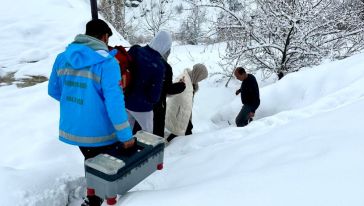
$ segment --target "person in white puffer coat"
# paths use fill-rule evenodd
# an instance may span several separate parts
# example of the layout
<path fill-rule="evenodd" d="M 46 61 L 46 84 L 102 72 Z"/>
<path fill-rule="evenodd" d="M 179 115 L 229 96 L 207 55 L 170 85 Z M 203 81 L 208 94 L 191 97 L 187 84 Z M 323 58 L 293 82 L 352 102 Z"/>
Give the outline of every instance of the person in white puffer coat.
<path fill-rule="evenodd" d="M 198 83 L 208 77 L 208 72 L 206 66 L 202 64 L 195 64 L 192 70 L 186 68 L 183 73 L 176 80 L 185 82 L 186 88 L 182 93 L 171 96 L 169 98 L 167 101 L 166 118 L 165 125 L 167 130 L 171 132 L 171 135 L 168 136 L 167 141 L 171 141 L 176 136 L 188 135 L 192 134 L 192 127 L 193 129 L 192 120 L 192 115 L 193 99 L 194 95 L 199 89 Z"/>

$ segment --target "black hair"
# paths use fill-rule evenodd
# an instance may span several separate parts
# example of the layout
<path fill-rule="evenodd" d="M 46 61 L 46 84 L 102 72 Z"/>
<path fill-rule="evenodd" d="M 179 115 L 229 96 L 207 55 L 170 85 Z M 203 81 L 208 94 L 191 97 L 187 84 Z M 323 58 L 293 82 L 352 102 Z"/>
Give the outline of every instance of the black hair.
<path fill-rule="evenodd" d="M 246 72 L 244 68 L 242 67 L 237 67 L 236 70 L 240 75 L 247 73 Z"/>
<path fill-rule="evenodd" d="M 90 21 L 86 24 L 86 30 L 85 34 L 96 38 L 100 40 L 103 35 L 108 34 L 110 38 L 111 35 L 112 37 L 112 32 L 110 28 L 105 21 L 104 21 L 100 19 L 94 19 Z"/>

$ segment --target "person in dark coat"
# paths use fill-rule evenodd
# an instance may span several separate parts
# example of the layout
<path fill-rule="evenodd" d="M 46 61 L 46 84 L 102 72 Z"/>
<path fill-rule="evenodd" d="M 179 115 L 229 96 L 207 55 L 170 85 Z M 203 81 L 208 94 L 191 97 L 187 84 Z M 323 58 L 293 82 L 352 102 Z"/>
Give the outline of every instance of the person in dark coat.
<path fill-rule="evenodd" d="M 178 94 L 183 92 L 186 86 L 184 82 L 182 81 L 175 83 L 172 82 L 173 74 L 172 68 L 167 62 L 167 60 L 168 56 L 164 56 L 163 59 L 164 64 L 166 68 L 165 73 L 165 77 L 163 83 L 162 91 L 159 102 L 154 105 L 153 110 L 154 114 L 153 125 L 153 134 L 163 137 L 164 135 L 165 126 L 166 108 L 166 101 L 167 95 L 173 95 Z M 169 51 L 168 54 L 170 53 Z"/>
<path fill-rule="evenodd" d="M 166 67 L 163 58 L 170 49 L 172 42 L 171 36 L 168 32 L 160 31 L 152 40 L 149 44 L 143 47 L 137 45 L 130 48 L 128 52 L 132 58 L 136 68 L 132 73 L 133 78 L 125 100 L 125 104 L 128 112 L 130 126 L 133 128 L 138 123 L 144 131 L 152 133 L 153 131 L 153 111 L 154 105 L 160 101 Z"/>
<path fill-rule="evenodd" d="M 241 67 L 237 67 L 235 70 L 234 74 L 237 79 L 241 81 L 242 81 L 241 88 L 236 91 L 236 95 L 242 94 L 241 95 L 241 100 L 243 104 L 243 106 L 241 110 L 237 116 L 235 120 L 237 126 L 239 127 L 243 127 L 245 126 L 251 121 L 255 114 L 256 109 L 258 108 L 260 104 L 259 89 L 258 84 L 255 77 L 251 74 L 246 73 L 245 69 Z"/>
<path fill-rule="evenodd" d="M 186 87 L 184 82 L 182 81 L 176 83 L 172 83 L 173 75 L 172 67 L 168 64 L 167 60 L 170 53 L 170 50 L 164 54 L 162 57 L 162 61 L 165 67 L 164 79 L 163 80 L 162 88 L 159 100 L 153 107 L 153 134 L 163 137 L 164 135 L 165 125 L 166 105 L 166 101 L 167 95 L 173 95 L 178 94 L 183 92 L 185 88 Z M 133 132 L 134 134 L 142 128 L 140 126 L 137 122 L 134 126 Z"/>

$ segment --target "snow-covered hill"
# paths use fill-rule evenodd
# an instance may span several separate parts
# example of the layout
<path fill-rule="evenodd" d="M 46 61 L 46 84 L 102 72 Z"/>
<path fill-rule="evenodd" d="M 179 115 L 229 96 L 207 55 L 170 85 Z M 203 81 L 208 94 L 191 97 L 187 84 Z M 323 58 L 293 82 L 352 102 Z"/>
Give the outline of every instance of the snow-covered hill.
<path fill-rule="evenodd" d="M 261 103 L 255 120 L 245 128 L 237 128 L 230 124 L 241 107 L 240 98 L 234 94 L 240 83 L 234 80 L 228 88 L 215 82 L 215 76 L 202 82 L 195 99 L 193 112 L 194 135 L 177 138 L 166 148 L 164 170 L 156 172 L 119 200 L 119 205 L 138 206 L 150 205 L 167 206 L 203 205 L 298 206 L 364 206 L 364 129 L 362 125 L 364 114 L 364 71 L 362 67 L 363 53 L 340 61 L 328 63 L 288 75 L 276 83 L 259 81 L 261 88 Z M 57 138 L 59 111 L 57 102 L 47 96 L 47 81 L 36 86 L 19 89 L 14 86 L 0 86 L 0 205 L 30 205 L 34 206 L 65 205 L 79 205 L 84 192 L 83 159 L 78 148 L 60 143 Z M 3 72 L 18 71 L 17 75 L 34 74 L 49 75 L 56 54 L 62 51 L 77 33 L 83 32 L 85 23 L 90 18 L 88 0 L 41 0 L 34 2 L 23 0 L 11 2 L 0 0 L 0 26 L 5 29 L 0 34 L 0 67 Z M 186 68 L 198 62 L 205 63 L 211 72 L 218 71 L 219 51 L 222 44 L 207 46 L 174 46 L 169 60 L 174 68 L 174 74 L 178 75 Z M 122 39 L 117 37 L 112 41 L 121 43 Z"/>
<path fill-rule="evenodd" d="M 43 65 L 51 65 L 56 55 L 66 47 L 73 39 L 76 34 L 85 32 L 85 24 L 90 20 L 91 16 L 90 8 L 88 0 L 39 0 L 35 1 L 23 0 L 12 1 L 0 0 L 0 14 L 1 12 L 0 23 L 1 28 L 0 37 L 0 69 L 5 72 L 12 72 L 17 71 L 16 77 L 22 77 L 25 75 L 40 75 L 49 76 L 49 68 Z M 115 33 L 110 40 L 110 44 L 121 44 L 125 45 L 126 43 L 121 36 Z"/>

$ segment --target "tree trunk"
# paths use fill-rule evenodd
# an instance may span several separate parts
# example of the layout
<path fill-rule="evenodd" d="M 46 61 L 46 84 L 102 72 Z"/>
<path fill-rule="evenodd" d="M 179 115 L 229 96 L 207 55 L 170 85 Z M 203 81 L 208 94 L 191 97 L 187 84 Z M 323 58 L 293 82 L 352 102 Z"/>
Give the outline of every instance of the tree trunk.
<path fill-rule="evenodd" d="M 98 19 L 98 13 L 97 4 L 97 0 L 90 0 L 91 9 L 92 19 Z"/>

